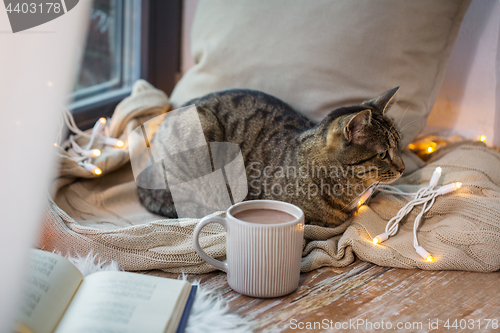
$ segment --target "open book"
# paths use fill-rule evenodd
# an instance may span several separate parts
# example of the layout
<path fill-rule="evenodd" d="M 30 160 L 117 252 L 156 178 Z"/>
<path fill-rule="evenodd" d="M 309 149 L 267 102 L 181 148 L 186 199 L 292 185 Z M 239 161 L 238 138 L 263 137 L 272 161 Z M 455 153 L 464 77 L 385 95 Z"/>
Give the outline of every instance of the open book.
<path fill-rule="evenodd" d="M 46 333 L 75 332 L 87 333 L 98 332 L 114 333 L 121 332 L 145 332 L 156 333 L 183 331 L 190 309 L 194 299 L 195 286 L 191 286 L 188 282 L 127 272 L 105 271 L 94 273 L 84 278 L 78 269 L 66 259 L 58 255 L 40 250 L 33 250 L 30 260 L 26 288 L 19 317 L 18 332 Z"/>

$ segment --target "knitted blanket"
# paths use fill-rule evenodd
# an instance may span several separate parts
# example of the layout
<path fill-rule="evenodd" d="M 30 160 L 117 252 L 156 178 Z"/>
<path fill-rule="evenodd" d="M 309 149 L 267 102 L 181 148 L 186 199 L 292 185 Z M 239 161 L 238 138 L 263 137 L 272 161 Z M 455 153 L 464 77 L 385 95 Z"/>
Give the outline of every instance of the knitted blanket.
<path fill-rule="evenodd" d="M 477 142 L 465 142 L 440 148 L 424 167 L 398 180 L 394 185 L 403 191 L 414 192 L 420 187 L 427 185 L 435 168 L 439 165 L 443 171 L 439 185 L 460 181 L 463 185 L 459 190 L 439 197 L 430 211 L 424 215 L 418 233 L 419 243 L 436 258 L 433 262 L 426 262 L 414 251 L 412 229 L 414 220 L 421 208 L 415 210 L 402 221 L 397 235 L 378 245 L 372 244 L 372 238 L 383 232 L 386 224 L 409 199 L 400 196 L 380 193 L 373 197 L 368 206 L 362 206 L 353 218 L 335 228 L 307 225 L 305 229 L 305 241 L 301 271 L 306 272 L 325 266 L 343 267 L 353 262 L 356 257 L 383 266 L 432 270 L 463 270 L 488 272 L 500 269 L 500 154 Z M 166 219 L 150 213 L 139 203 L 127 149 L 98 146 L 103 153 L 92 162 L 103 170 L 103 174 L 97 177 L 81 167 L 71 158 L 75 152 L 55 147 L 60 161 L 59 175 L 52 184 L 52 196 L 47 205 L 43 220 L 42 235 L 38 241 L 38 247 L 51 251 L 59 251 L 66 255 L 86 254 L 92 250 L 103 259 L 116 261 L 122 269 L 135 271 L 157 269 L 175 273 L 204 273 L 216 270 L 198 256 L 192 245 L 192 233 L 199 219 Z M 126 141 L 129 133 L 140 124 L 167 111 L 169 107 L 167 95 L 141 80 L 134 85 L 132 94 L 118 105 L 110 121 L 109 135 Z M 210 224 L 202 230 L 200 243 L 208 255 L 220 260 L 225 258 L 225 232 L 219 224 Z M 75 139 L 82 147 L 89 139 L 78 135 Z"/>

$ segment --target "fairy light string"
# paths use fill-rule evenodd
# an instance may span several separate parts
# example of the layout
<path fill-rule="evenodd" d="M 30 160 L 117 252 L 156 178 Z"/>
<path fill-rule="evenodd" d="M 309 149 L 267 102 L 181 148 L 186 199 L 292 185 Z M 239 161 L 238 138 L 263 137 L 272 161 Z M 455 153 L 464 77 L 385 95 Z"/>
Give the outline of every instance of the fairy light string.
<path fill-rule="evenodd" d="M 413 245 L 418 255 L 422 257 L 427 262 L 434 262 L 434 257 L 419 244 L 417 234 L 418 228 L 424 214 L 430 210 L 438 196 L 447 194 L 460 188 L 462 184 L 459 182 L 452 183 L 436 188 L 438 182 L 441 177 L 442 171 L 442 167 L 437 167 L 434 171 L 428 186 L 420 189 L 416 192 L 410 193 L 402 191 L 395 187 L 384 184 L 375 185 L 375 190 L 385 193 L 409 197 L 413 198 L 403 206 L 394 217 L 389 220 L 386 225 L 385 232 L 374 237 L 372 241 L 374 245 L 380 244 L 391 237 L 396 235 L 398 231 L 400 223 L 404 217 L 410 213 L 416 206 L 422 206 L 421 210 L 414 220 L 413 227 Z M 373 189 L 371 186 L 368 192 L 367 190 L 358 203 L 359 206 L 366 202 L 373 193 Z"/>
<path fill-rule="evenodd" d="M 65 108 L 59 125 L 59 132 L 54 145 L 56 147 L 60 146 L 60 141 L 62 138 L 63 126 L 65 123 L 69 130 L 75 134 L 82 136 L 87 137 L 89 140 L 85 147 L 81 147 L 75 140 L 73 134 L 69 136 L 69 140 L 60 148 L 64 149 L 71 148 L 78 156 L 72 158 L 80 166 L 89 172 L 98 175 L 102 175 L 102 170 L 91 162 L 93 159 L 101 155 L 101 150 L 92 147 L 96 141 L 112 147 L 119 148 L 123 148 L 125 144 L 122 140 L 110 137 L 106 118 L 100 118 L 95 124 L 90 134 L 86 132 L 82 131 L 78 128 L 70 111 Z"/>

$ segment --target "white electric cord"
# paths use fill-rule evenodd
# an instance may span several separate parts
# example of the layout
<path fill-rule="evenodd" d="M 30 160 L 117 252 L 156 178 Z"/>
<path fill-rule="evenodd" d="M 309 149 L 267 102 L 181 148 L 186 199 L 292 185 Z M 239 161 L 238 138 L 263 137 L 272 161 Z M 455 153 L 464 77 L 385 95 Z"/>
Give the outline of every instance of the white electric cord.
<path fill-rule="evenodd" d="M 417 206 L 422 205 L 422 209 L 415 219 L 413 226 L 413 245 L 417 253 L 428 262 L 434 261 L 434 258 L 418 243 L 417 232 L 420 222 L 424 214 L 428 212 L 434 203 L 437 196 L 449 193 L 461 187 L 461 183 L 460 182 L 448 184 L 443 186 L 438 189 L 434 189 L 438 182 L 442 172 L 441 168 L 437 167 L 432 176 L 428 186 L 422 188 L 416 192 L 408 193 L 391 186 L 383 184 L 376 187 L 376 190 L 386 193 L 399 195 L 413 197 L 407 204 L 400 209 L 396 215 L 388 221 L 384 233 L 376 236 L 373 240 L 374 245 L 384 242 L 390 237 L 395 235 L 398 231 L 401 220 Z"/>

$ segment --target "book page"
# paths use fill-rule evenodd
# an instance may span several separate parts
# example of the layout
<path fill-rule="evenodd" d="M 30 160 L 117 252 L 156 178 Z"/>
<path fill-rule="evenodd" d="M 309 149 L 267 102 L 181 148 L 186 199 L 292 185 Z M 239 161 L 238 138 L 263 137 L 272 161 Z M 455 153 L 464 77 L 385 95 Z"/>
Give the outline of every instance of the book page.
<path fill-rule="evenodd" d="M 182 313 L 191 288 L 189 283 L 182 281 L 125 272 L 110 272 L 95 273 L 85 278 L 57 329 L 55 333 L 104 333 L 144 332 L 153 333 L 163 333 L 173 317 L 179 319 L 178 313 Z M 174 332 L 177 325 L 173 325 Z"/>
<path fill-rule="evenodd" d="M 40 250 L 31 250 L 29 265 L 23 298 L 18 321 L 34 333 L 52 333 L 83 279 L 82 275 L 76 267 L 63 257 L 52 253 Z"/>

